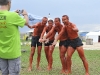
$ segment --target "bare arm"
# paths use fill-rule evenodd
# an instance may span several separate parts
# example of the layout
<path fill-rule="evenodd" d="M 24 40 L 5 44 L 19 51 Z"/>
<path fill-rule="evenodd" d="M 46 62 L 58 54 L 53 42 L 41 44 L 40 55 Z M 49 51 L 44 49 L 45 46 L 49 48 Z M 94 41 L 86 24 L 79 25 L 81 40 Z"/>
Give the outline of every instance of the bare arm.
<path fill-rule="evenodd" d="M 27 25 L 28 27 L 29 21 L 29 20 L 27 12 L 24 10 L 23 9 L 22 16 L 23 14 L 24 18 L 26 21 L 25 20 L 25 25 Z M 18 10 L 17 9 L 17 11 L 18 11 Z"/>
<path fill-rule="evenodd" d="M 72 29 L 77 32 L 79 31 L 75 24 L 73 24 L 73 28 Z"/>
<path fill-rule="evenodd" d="M 26 19 L 25 25 L 29 26 L 28 25 L 29 21 L 28 16 L 26 13 L 24 16 L 23 14 L 25 21 Z"/>
<path fill-rule="evenodd" d="M 28 25 L 28 28 L 32 29 L 30 25 L 28 23 L 27 27 Z"/>
<path fill-rule="evenodd" d="M 48 38 L 51 34 L 52 36 L 53 31 L 54 33 L 55 27 L 51 27 L 53 28 L 47 33 L 45 38 Z"/>
<path fill-rule="evenodd" d="M 25 21 L 24 25 L 27 25 L 28 27 L 29 21 L 29 20 L 27 12 L 24 10 L 22 10 L 24 11 L 20 13 L 23 15 Z M 22 18 L 18 16 L 16 17 L 19 18 L 17 21 L 19 20 L 19 22 Z M 19 10 L 14 11 L 19 14 L 16 15 L 20 14 L 19 13 Z M 21 23 L 20 21 L 19 23 Z"/>
<path fill-rule="evenodd" d="M 55 41 L 58 41 L 62 36 L 65 31 L 65 26 L 63 26 L 60 32 L 56 38 L 55 37 Z"/>
<path fill-rule="evenodd" d="M 53 46 L 57 44 L 57 42 L 62 36 L 65 31 L 65 26 L 63 27 L 62 28 L 60 32 L 56 38 L 55 39 L 52 45 L 53 45 Z"/>
<path fill-rule="evenodd" d="M 53 34 L 49 36 L 49 39 L 52 39 L 52 36 L 53 38 L 56 34 L 56 32 L 53 33 Z"/>
<path fill-rule="evenodd" d="M 39 23 L 36 24 L 31 26 L 31 28 L 37 28 L 39 24 Z"/>
<path fill-rule="evenodd" d="M 30 29 L 38 27 L 38 24 L 32 25 L 32 26 L 28 24 L 27 25 L 29 29 L 30 27 Z"/>

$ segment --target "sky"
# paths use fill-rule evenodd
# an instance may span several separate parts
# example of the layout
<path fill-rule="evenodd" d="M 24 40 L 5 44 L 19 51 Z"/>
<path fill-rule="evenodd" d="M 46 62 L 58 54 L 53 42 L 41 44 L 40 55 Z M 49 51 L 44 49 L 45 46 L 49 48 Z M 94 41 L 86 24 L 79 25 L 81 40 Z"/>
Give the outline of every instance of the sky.
<path fill-rule="evenodd" d="M 61 19 L 62 15 L 68 15 L 70 20 L 70 22 L 74 23 L 78 27 L 80 31 L 96 31 L 100 30 L 100 0 L 12 0 L 12 5 L 11 10 L 21 9 L 25 9 L 28 13 L 31 13 L 38 16 L 44 17 L 44 16 L 48 17 L 49 12 L 50 14 L 50 18 L 54 19 L 56 17 L 60 17 Z M 20 28 L 20 31 L 22 32 L 26 32 L 31 29 L 28 29 L 30 28 L 25 27 L 24 28 Z"/>

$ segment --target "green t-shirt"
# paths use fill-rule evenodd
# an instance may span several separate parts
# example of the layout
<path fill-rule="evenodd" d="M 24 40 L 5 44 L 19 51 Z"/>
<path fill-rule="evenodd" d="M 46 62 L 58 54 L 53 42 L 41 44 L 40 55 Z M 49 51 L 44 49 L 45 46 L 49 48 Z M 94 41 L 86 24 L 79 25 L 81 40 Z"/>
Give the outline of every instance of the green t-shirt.
<path fill-rule="evenodd" d="M 24 19 L 21 17 L 15 12 L 4 11 L 0 11 L 0 58 L 7 59 L 13 59 L 21 56 L 21 51 L 20 38 L 20 34 L 18 26 L 23 27 L 25 24 L 25 19 Z"/>

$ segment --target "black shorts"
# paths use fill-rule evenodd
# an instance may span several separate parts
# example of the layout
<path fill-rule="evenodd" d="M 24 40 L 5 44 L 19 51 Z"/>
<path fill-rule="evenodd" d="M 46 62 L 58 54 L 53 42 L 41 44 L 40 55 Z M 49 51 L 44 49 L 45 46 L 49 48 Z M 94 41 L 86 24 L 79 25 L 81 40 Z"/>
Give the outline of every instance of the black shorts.
<path fill-rule="evenodd" d="M 37 48 L 39 46 L 42 46 L 42 42 L 41 44 L 39 41 L 40 36 L 32 36 L 31 45 L 31 47 L 36 47 L 37 44 Z"/>
<path fill-rule="evenodd" d="M 69 46 L 73 47 L 75 50 L 77 46 L 78 47 L 83 46 L 83 44 L 80 38 L 78 36 L 78 38 L 71 40 L 70 41 Z"/>
<path fill-rule="evenodd" d="M 63 46 L 68 47 L 68 40 L 63 40 L 65 41 L 60 41 L 59 46 Z"/>
<path fill-rule="evenodd" d="M 45 46 L 49 46 L 53 44 L 52 43 L 55 41 L 53 40 L 51 41 L 50 41 L 46 44 L 45 45 Z"/>
<path fill-rule="evenodd" d="M 65 45 L 64 45 L 67 49 L 70 43 L 70 40 L 68 39 L 69 40 L 65 40 Z"/>

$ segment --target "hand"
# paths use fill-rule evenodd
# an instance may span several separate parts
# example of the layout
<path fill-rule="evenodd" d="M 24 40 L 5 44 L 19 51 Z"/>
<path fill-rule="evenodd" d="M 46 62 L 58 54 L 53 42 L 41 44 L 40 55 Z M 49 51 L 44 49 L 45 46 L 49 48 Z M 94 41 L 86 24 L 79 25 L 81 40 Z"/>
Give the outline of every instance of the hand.
<path fill-rule="evenodd" d="M 14 11 L 17 13 L 19 13 L 19 10 Z"/>
<path fill-rule="evenodd" d="M 23 9 L 22 15 L 28 15 L 26 11 L 24 10 Z"/>
<path fill-rule="evenodd" d="M 72 30 L 78 32 L 78 29 L 75 24 L 74 26 L 73 24 L 72 29 Z"/>
<path fill-rule="evenodd" d="M 45 40 L 46 45 L 49 41 L 49 39 L 45 39 Z"/>
<path fill-rule="evenodd" d="M 53 50 L 55 46 L 51 45 L 50 46 L 50 50 Z"/>
<path fill-rule="evenodd" d="M 51 44 L 54 46 L 57 44 L 57 41 L 53 40 L 55 41 Z"/>
<path fill-rule="evenodd" d="M 39 42 L 42 43 L 43 41 L 43 39 L 39 39 Z"/>
<path fill-rule="evenodd" d="M 32 28 L 32 26 L 28 25 L 27 25 L 31 30 Z"/>
<path fill-rule="evenodd" d="M 78 29 L 76 28 L 72 28 L 73 31 L 78 31 Z"/>

